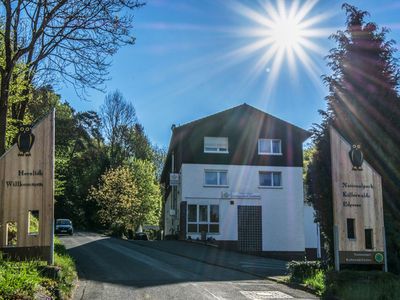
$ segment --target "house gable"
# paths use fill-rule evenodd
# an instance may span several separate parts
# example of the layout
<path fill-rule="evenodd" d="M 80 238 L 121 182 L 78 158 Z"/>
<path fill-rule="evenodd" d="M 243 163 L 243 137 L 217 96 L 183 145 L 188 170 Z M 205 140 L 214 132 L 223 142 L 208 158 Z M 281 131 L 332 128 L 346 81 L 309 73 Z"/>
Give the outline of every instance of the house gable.
<path fill-rule="evenodd" d="M 303 163 L 302 142 L 311 135 L 306 131 L 289 123 L 268 114 L 246 104 L 244 104 L 227 110 L 192 122 L 185 125 L 174 128 L 166 162 L 162 175 L 161 182 L 168 184 L 167 172 L 171 170 L 171 157 L 174 152 L 174 159 L 175 171 L 179 170 L 182 163 L 201 164 L 249 165 L 274 166 L 282 166 L 301 167 Z M 217 153 L 204 153 L 204 137 L 228 137 L 229 145 L 229 150 L 227 154 Z M 282 146 L 282 155 L 258 155 L 258 138 L 276 139 L 281 140 Z"/>

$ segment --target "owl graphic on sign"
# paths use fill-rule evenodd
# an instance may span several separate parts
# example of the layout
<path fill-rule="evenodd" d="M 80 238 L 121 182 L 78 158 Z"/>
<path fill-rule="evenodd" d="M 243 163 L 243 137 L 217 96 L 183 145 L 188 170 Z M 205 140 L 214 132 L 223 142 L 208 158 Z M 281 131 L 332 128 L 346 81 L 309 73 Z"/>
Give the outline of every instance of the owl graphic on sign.
<path fill-rule="evenodd" d="M 35 140 L 35 136 L 32 132 L 32 126 L 30 125 L 21 125 L 19 129 L 17 137 L 17 144 L 19 151 L 18 157 L 19 156 L 31 156 L 30 151 L 33 145 Z"/>
<path fill-rule="evenodd" d="M 358 171 L 362 171 L 362 165 L 364 160 L 362 151 L 361 150 L 361 146 L 359 145 L 352 145 L 352 147 L 350 151 L 349 150 L 349 155 L 353 168 L 351 169 Z"/>

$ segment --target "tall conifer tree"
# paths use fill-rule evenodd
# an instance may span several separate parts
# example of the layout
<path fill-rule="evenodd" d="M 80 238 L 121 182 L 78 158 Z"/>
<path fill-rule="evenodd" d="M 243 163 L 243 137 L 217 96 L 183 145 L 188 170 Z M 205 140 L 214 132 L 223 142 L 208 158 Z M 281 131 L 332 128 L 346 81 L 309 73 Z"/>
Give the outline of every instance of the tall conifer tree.
<path fill-rule="evenodd" d="M 397 236 L 400 231 L 400 167 L 400 101 L 398 93 L 399 81 L 399 69 L 395 54 L 394 41 L 386 39 L 388 28 L 379 29 L 375 23 L 365 21 L 368 13 L 346 3 L 342 7 L 347 14 L 346 30 L 337 32 L 330 37 L 337 43 L 336 48 L 331 49 L 327 58 L 332 74 L 323 78 L 329 89 L 329 94 L 326 98 L 328 110 L 319 112 L 323 115 L 323 121 L 321 125 L 315 125 L 313 129 L 316 151 L 308 171 L 307 180 L 309 199 L 314 205 L 317 212 L 317 220 L 321 222 L 322 228 L 326 236 L 331 255 L 333 246 L 332 229 L 332 199 L 329 133 L 328 129 L 331 124 L 338 129 L 343 136 L 357 144 L 361 144 L 366 160 L 382 175 L 386 235 L 389 257 L 389 268 L 397 274 L 400 270 L 400 240 Z"/>

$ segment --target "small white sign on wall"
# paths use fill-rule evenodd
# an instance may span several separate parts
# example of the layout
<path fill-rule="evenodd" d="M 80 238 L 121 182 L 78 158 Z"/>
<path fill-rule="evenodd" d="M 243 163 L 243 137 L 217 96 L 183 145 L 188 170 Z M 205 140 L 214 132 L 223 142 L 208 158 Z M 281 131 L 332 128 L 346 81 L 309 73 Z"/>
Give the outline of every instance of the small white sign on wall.
<path fill-rule="evenodd" d="M 177 186 L 179 183 L 179 177 L 180 179 L 179 173 L 170 173 L 170 186 Z"/>
<path fill-rule="evenodd" d="M 234 192 L 221 192 L 221 198 L 228 199 L 236 198 L 237 199 L 260 199 L 261 197 L 262 196 L 258 193 L 252 193 Z"/>

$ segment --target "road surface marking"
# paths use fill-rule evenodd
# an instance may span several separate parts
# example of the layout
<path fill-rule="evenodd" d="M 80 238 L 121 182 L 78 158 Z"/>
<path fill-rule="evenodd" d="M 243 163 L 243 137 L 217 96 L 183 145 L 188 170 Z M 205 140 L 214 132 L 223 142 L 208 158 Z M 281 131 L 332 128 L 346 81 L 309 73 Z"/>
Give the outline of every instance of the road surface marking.
<path fill-rule="evenodd" d="M 218 296 L 213 293 L 203 286 L 199 286 L 199 285 L 195 283 L 191 283 L 191 285 L 195 287 L 203 290 L 210 294 L 213 298 L 214 299 L 221 300 L 225 300 L 225 298 L 221 297 Z M 204 296 L 206 296 L 205 294 Z"/>
<path fill-rule="evenodd" d="M 289 295 L 279 291 L 240 291 L 240 293 L 244 295 L 247 298 L 253 300 L 276 299 L 284 299 L 293 298 L 293 297 Z"/>

